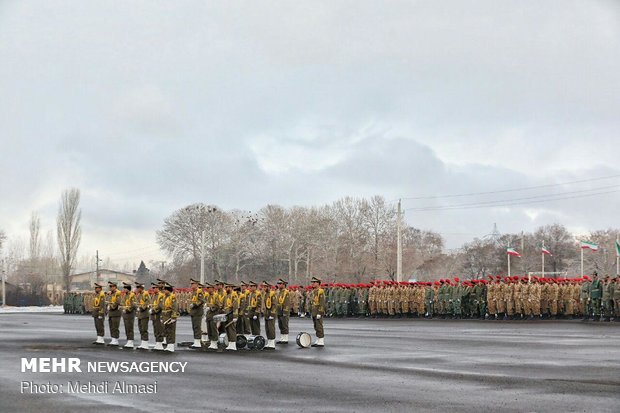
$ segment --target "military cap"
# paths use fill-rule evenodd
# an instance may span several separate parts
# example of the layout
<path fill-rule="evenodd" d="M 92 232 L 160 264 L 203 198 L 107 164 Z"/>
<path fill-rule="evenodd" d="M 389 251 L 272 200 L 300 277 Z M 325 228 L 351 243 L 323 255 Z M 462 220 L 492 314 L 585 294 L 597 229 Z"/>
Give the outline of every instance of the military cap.
<path fill-rule="evenodd" d="M 190 283 L 200 284 L 200 283 L 199 281 L 192 278 L 190 278 Z"/>
<path fill-rule="evenodd" d="M 161 283 L 165 283 L 165 281 L 161 279 L 157 278 L 156 281 L 161 284 Z"/>
<path fill-rule="evenodd" d="M 130 289 L 131 289 L 132 285 L 130 283 L 122 282 L 123 286 L 123 288 Z"/>
<path fill-rule="evenodd" d="M 255 286 L 253 287 L 257 286 L 257 283 L 253 281 L 249 281 L 248 284 L 250 286 Z"/>
<path fill-rule="evenodd" d="M 154 287 L 161 288 L 161 282 L 156 283 L 152 282 L 151 281 L 151 286 Z"/>
<path fill-rule="evenodd" d="M 197 283 L 199 288 L 204 288 L 205 286 L 205 285 L 201 283 Z"/>
<path fill-rule="evenodd" d="M 321 284 L 322 280 L 315 276 L 313 276 L 311 280 L 312 283 L 316 282 L 317 283 Z"/>
<path fill-rule="evenodd" d="M 94 283 L 94 288 L 102 288 L 102 285 L 98 284 L 99 283 Z"/>
<path fill-rule="evenodd" d="M 247 286 L 248 284 L 244 281 L 243 280 L 240 282 L 240 286 Z"/>
<path fill-rule="evenodd" d="M 203 287 L 212 288 L 214 287 L 214 285 L 208 282 L 205 282 L 203 285 Z"/>
<path fill-rule="evenodd" d="M 215 285 L 221 284 L 223 285 L 227 284 L 225 282 L 215 279 L 214 282 Z"/>
<path fill-rule="evenodd" d="M 108 281 L 108 286 L 117 286 L 117 283 L 113 281 Z"/>
<path fill-rule="evenodd" d="M 268 286 L 272 287 L 271 286 L 273 285 L 268 282 L 269 281 L 263 280 L 261 284 Z"/>
<path fill-rule="evenodd" d="M 137 282 L 135 282 L 135 287 L 140 288 L 144 288 L 144 284 Z"/>
<path fill-rule="evenodd" d="M 280 277 L 276 283 L 277 284 L 283 284 L 288 285 L 288 282 L 284 280 L 281 278 Z"/>

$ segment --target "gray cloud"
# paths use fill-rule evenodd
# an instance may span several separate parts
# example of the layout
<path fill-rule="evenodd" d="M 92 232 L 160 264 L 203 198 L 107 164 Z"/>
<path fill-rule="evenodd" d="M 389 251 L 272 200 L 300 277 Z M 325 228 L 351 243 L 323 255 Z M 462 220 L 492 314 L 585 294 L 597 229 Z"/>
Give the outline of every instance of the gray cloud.
<path fill-rule="evenodd" d="M 0 4 L 0 146 L 2 154 L 0 225 L 10 234 L 23 234 L 31 209 L 39 210 L 51 226 L 62 187 L 82 187 L 85 230 L 84 251 L 103 245 L 117 251 L 141 243 L 153 243 L 153 232 L 174 209 L 199 200 L 227 208 L 256 209 L 268 203 L 319 204 L 344 196 L 382 194 L 391 199 L 408 196 L 487 191 L 616 174 L 620 97 L 620 7 L 613 1 L 571 2 L 400 2 L 387 5 L 370 2 L 247 3 L 243 4 L 188 2 L 173 7 L 165 2 L 51 2 L 36 5 L 13 2 Z M 604 228 L 614 223 L 613 205 L 620 199 L 615 195 L 501 209 L 406 213 L 411 224 L 445 233 L 451 247 L 488 231 L 496 221 L 502 230 L 516 231 L 559 220 L 575 229 Z M 406 208 L 420 206 L 420 201 L 405 201 Z"/>

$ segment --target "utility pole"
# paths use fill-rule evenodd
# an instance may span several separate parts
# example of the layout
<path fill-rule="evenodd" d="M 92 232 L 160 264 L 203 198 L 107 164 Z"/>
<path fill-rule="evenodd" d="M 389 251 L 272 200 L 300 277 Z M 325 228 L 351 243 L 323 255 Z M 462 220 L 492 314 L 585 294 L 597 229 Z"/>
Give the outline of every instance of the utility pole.
<path fill-rule="evenodd" d="M 99 283 L 100 281 L 100 276 L 99 265 L 100 261 L 99 257 L 98 250 L 96 250 L 96 282 Z"/>
<path fill-rule="evenodd" d="M 402 252 L 401 231 L 402 224 L 401 222 L 402 218 L 401 213 L 401 200 L 399 199 L 397 210 L 397 281 L 400 282 L 402 281 Z"/>
<path fill-rule="evenodd" d="M 2 273 L 2 307 L 6 307 L 6 283 L 5 285 L 6 274 L 5 265 L 4 267 L 5 262 L 4 259 L 0 261 L 0 265 L 1 269 L 0 270 Z"/>
<path fill-rule="evenodd" d="M 522 261 L 521 259 L 522 265 L 522 272 L 524 276 L 526 272 L 525 267 L 525 258 L 524 239 L 524 233 L 522 230 L 521 235 L 521 253 L 523 257 Z"/>
<path fill-rule="evenodd" d="M 200 276 L 200 280 L 201 284 L 204 284 L 205 280 L 205 231 L 203 227 L 201 235 L 201 255 Z"/>

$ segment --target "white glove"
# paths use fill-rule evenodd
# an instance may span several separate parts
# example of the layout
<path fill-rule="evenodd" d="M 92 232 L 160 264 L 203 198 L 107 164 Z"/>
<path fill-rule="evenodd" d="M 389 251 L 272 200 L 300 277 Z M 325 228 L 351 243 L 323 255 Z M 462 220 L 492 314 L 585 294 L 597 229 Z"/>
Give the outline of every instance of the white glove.
<path fill-rule="evenodd" d="M 151 309 L 149 309 L 149 314 L 153 315 L 151 314 L 153 314 L 153 310 Z"/>
<path fill-rule="evenodd" d="M 238 319 L 237 318 L 233 318 L 232 321 L 234 323 L 236 323 Z"/>
<path fill-rule="evenodd" d="M 103 316 L 98 316 L 98 319 L 102 320 L 103 318 Z"/>
<path fill-rule="evenodd" d="M 258 317 L 255 315 L 251 318 L 254 320 L 257 320 Z"/>
<path fill-rule="evenodd" d="M 317 314 L 316 318 L 319 319 L 321 319 L 321 315 L 319 314 Z"/>
<path fill-rule="evenodd" d="M 176 318 L 172 318 L 170 322 L 170 324 L 175 323 L 176 322 Z"/>
<path fill-rule="evenodd" d="M 205 307 L 205 308 L 207 312 L 210 311 L 210 307 L 206 306 L 208 307 Z"/>
<path fill-rule="evenodd" d="M 272 320 L 275 318 L 271 316 L 267 318 L 269 319 L 267 320 Z"/>

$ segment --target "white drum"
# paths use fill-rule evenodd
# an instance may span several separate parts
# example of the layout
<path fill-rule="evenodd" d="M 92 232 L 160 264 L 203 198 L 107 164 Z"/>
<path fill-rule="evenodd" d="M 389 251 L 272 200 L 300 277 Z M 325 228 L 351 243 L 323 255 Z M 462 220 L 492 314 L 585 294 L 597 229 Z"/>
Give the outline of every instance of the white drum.
<path fill-rule="evenodd" d="M 304 348 L 309 348 L 311 345 L 311 337 L 309 333 L 304 332 L 300 332 L 297 336 L 296 341 L 299 347 Z"/>

